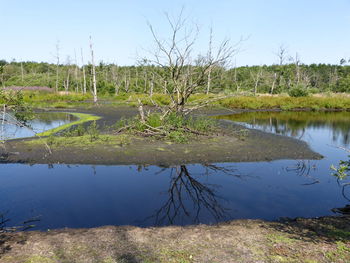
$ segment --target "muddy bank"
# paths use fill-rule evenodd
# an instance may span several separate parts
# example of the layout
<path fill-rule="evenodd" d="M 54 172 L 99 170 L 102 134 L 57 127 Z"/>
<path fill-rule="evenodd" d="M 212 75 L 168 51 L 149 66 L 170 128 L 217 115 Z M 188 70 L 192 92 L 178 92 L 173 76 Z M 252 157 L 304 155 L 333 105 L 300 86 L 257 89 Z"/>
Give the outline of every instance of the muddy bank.
<path fill-rule="evenodd" d="M 349 217 L 343 216 L 341 217 L 328 217 L 313 219 L 297 219 L 280 222 L 269 222 L 258 220 L 238 220 L 211 226 L 207 225 L 200 225 L 183 227 L 175 226 L 152 228 L 142 228 L 126 226 L 109 226 L 87 229 L 65 229 L 42 232 L 35 231 L 7 234 L 1 234 L 1 248 L 0 261 L 5 263 L 38 262 L 52 263 L 57 262 L 104 262 L 108 263 L 119 262 L 180 262 L 184 263 L 205 262 L 343 262 L 350 262 L 350 230 Z"/>
<path fill-rule="evenodd" d="M 5 142 L 6 148 L 0 150 L 2 163 L 28 163 L 49 164 L 54 163 L 77 164 L 104 164 L 108 165 L 127 164 L 162 165 L 169 165 L 191 163 L 236 162 L 270 161 L 280 159 L 319 159 L 323 157 L 312 151 L 306 143 L 292 138 L 270 134 L 255 130 L 250 130 L 221 119 L 219 123 L 221 129 L 220 134 L 208 137 L 202 137 L 185 144 L 179 144 L 147 138 L 142 138 L 129 135 L 127 144 L 122 143 L 87 145 L 64 145 L 52 148 L 52 155 L 48 152 L 44 144 L 38 144 L 28 143 L 31 139 L 16 140 Z M 103 134 L 110 132 L 109 127 L 113 125 L 122 117 L 127 118 L 137 115 L 137 109 L 128 107 L 98 107 L 90 109 L 76 109 L 75 112 L 94 114 L 102 118 L 97 121 Z M 215 115 L 229 112 L 224 110 L 206 110 L 196 114 Z"/>

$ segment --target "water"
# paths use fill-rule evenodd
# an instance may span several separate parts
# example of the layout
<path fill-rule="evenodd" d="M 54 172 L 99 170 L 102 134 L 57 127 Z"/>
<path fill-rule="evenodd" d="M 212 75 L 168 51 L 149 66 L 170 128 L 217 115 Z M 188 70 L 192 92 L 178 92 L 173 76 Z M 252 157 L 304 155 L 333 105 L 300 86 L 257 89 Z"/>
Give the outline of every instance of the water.
<path fill-rule="evenodd" d="M 58 112 L 52 112 L 48 113 L 35 113 L 33 120 L 28 121 L 27 126 L 29 127 L 20 127 L 17 125 L 11 124 L 12 117 L 8 116 L 10 123 L 4 124 L 4 131 L 3 138 L 8 139 L 23 138 L 35 136 L 36 133 L 40 133 L 60 126 L 77 120 L 78 118 L 73 115 L 68 113 Z"/>
<path fill-rule="evenodd" d="M 335 146 L 349 147 L 350 113 L 252 113 L 232 116 L 224 118 L 237 121 L 254 128 L 300 138 L 308 142 L 314 150 L 325 156 L 323 160 L 283 160 L 268 162 L 234 163 L 220 163 L 208 165 L 197 164 L 169 167 L 143 166 L 36 165 L 14 164 L 0 164 L 0 191 L 2 210 L 6 212 L 5 217 L 11 219 L 6 225 L 18 225 L 29 218 L 37 218 L 35 229 L 51 229 L 65 227 L 93 227 L 105 225 L 127 225 L 148 226 L 177 224 L 182 225 L 204 223 L 209 224 L 239 218 L 259 218 L 269 220 L 274 220 L 284 217 L 313 217 L 333 214 L 332 209 L 345 206 L 350 203 L 346 195 L 342 195 L 342 187 L 335 177 L 331 176 L 330 165 L 347 159 L 347 153 Z"/>

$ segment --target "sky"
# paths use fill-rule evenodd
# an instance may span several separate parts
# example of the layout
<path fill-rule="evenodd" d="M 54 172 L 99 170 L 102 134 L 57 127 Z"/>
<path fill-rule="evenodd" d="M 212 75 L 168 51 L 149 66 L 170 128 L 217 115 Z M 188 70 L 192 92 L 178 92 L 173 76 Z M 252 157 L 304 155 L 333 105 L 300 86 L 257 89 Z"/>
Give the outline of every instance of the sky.
<path fill-rule="evenodd" d="M 196 48 L 202 51 L 207 47 L 210 27 L 213 31 L 213 41 L 217 46 L 224 38 L 229 38 L 233 44 L 243 38 L 238 52 L 234 59 L 237 66 L 271 64 L 279 62 L 275 53 L 282 44 L 286 48 L 290 56 L 298 55 L 302 63 L 327 63 L 338 64 L 341 58 L 350 58 L 350 0 L 200 0 L 164 1 L 158 0 L 54 0 L 0 0 L 0 59 L 23 61 L 41 61 L 55 63 L 56 46 L 59 42 L 61 62 L 75 61 L 75 54 L 80 62 L 80 52 L 82 48 L 85 61 L 89 61 L 89 35 L 93 40 L 95 60 L 122 65 L 133 65 L 142 57 L 150 55 L 146 50 L 152 50 L 154 43 L 147 22 L 151 23 L 160 36 L 169 37 L 170 31 L 164 13 L 166 12 L 175 17 L 179 14 L 182 8 L 190 24 L 195 23 L 201 29 Z"/>

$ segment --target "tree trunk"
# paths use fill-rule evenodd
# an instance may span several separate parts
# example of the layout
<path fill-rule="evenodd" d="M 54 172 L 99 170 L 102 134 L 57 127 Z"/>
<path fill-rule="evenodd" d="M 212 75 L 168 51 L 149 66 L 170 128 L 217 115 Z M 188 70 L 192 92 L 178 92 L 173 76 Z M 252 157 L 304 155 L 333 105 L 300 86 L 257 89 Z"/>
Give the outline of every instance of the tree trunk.
<path fill-rule="evenodd" d="M 90 48 L 91 54 L 92 70 L 92 77 L 93 93 L 93 99 L 94 103 L 97 103 L 98 99 L 97 94 L 96 77 L 95 65 L 94 60 L 94 54 L 92 42 L 91 35 L 90 38 Z"/>
<path fill-rule="evenodd" d="M 86 76 L 84 62 L 83 55 L 83 51 L 81 48 L 81 59 L 82 63 L 83 79 L 83 94 L 86 94 Z"/>

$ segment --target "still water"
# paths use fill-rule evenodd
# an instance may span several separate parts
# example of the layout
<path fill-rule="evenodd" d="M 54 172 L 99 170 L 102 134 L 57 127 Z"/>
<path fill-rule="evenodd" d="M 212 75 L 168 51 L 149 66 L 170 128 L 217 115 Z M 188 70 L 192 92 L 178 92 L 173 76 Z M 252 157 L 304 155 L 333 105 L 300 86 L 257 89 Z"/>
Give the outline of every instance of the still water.
<path fill-rule="evenodd" d="M 27 122 L 26 127 L 21 127 L 17 125 L 12 124 L 12 119 L 11 115 L 7 116 L 7 119 L 9 119 L 9 122 L 5 124 L 2 136 L 4 139 L 8 139 L 23 138 L 35 136 L 36 133 L 40 133 L 63 125 L 77 120 L 78 118 L 68 113 L 58 112 L 51 112 L 49 113 L 35 113 L 34 119 Z"/>
<path fill-rule="evenodd" d="M 236 121 L 249 127 L 287 136 L 292 136 L 307 141 L 313 149 L 326 157 L 321 160 L 283 160 L 268 162 L 196 164 L 169 167 L 143 166 L 36 165 L 14 164 L 0 164 L 0 187 L 1 208 L 5 218 L 10 219 L 5 225 L 9 226 L 18 225 L 29 219 L 36 219 L 34 229 L 51 229 L 65 227 L 94 227 L 104 225 L 127 225 L 148 226 L 177 224 L 182 225 L 204 223 L 212 223 L 241 218 L 259 218 L 269 220 L 275 220 L 285 217 L 314 217 L 334 214 L 331 209 L 342 207 L 350 203 L 340 182 L 331 174 L 330 165 L 347 159 L 347 153 L 337 146 L 349 147 L 350 113 L 265 113 L 247 113 L 221 117 L 229 121 Z"/>

